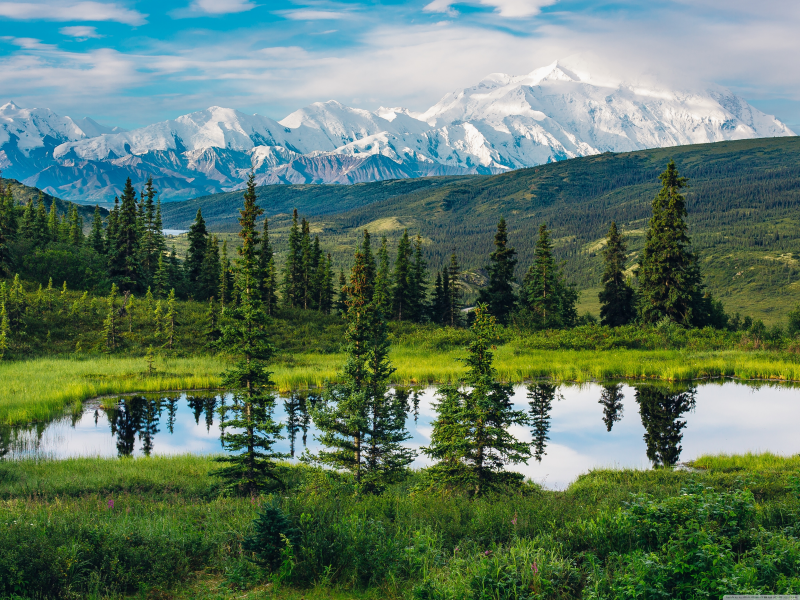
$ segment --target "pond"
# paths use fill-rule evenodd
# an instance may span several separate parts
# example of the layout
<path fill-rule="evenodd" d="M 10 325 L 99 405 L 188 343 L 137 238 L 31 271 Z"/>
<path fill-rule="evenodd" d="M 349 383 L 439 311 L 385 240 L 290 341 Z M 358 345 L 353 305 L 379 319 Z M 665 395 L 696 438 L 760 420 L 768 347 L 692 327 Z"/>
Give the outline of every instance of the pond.
<path fill-rule="evenodd" d="M 530 428 L 514 428 L 515 436 L 535 443 L 537 457 L 513 468 L 551 489 L 563 489 L 580 474 L 599 467 L 649 468 L 653 464 L 675 464 L 708 453 L 736 453 L 768 451 L 780 454 L 800 453 L 800 436 L 796 435 L 800 416 L 800 388 L 788 385 L 725 381 L 691 385 L 674 385 L 659 383 L 638 383 L 559 385 L 543 383 L 515 387 L 514 406 L 531 414 L 534 422 Z M 0 457 L 15 459 L 26 457 L 121 456 L 221 453 L 219 415 L 220 395 L 213 393 L 184 393 L 168 395 L 129 396 L 85 403 L 82 414 L 28 427 L 0 427 Z M 298 457 L 307 447 L 312 453 L 318 448 L 314 427 L 305 408 L 316 400 L 314 393 L 302 392 L 278 400 L 275 417 L 290 426 L 275 449 Z M 417 389 L 419 405 L 418 416 L 410 415 L 407 424 L 411 436 L 406 445 L 418 449 L 429 442 L 432 426 L 435 388 Z M 419 468 L 429 463 L 421 454 L 413 465 Z"/>

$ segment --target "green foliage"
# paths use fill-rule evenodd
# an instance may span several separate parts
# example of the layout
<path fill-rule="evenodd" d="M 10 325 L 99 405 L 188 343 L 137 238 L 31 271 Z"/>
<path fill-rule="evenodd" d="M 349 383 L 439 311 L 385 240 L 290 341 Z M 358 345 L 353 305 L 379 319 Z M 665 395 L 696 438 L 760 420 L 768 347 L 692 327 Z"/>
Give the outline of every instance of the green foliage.
<path fill-rule="evenodd" d="M 489 273 L 489 280 L 486 288 L 481 289 L 477 301 L 487 305 L 490 312 L 500 324 L 505 324 L 516 307 L 516 297 L 512 284 L 516 281 L 514 273 L 517 263 L 516 252 L 514 248 L 508 246 L 508 239 L 506 221 L 502 217 L 498 224 L 494 242 L 496 248 L 490 255 L 490 263 L 487 269 Z"/>
<path fill-rule="evenodd" d="M 243 540 L 243 551 L 254 554 L 257 562 L 273 571 L 277 570 L 282 561 L 283 552 L 286 547 L 286 541 L 296 544 L 299 537 L 299 532 L 292 524 L 280 507 L 278 503 L 273 501 L 272 503 L 265 503 L 253 524 L 253 532 Z"/>
<path fill-rule="evenodd" d="M 524 425 L 529 422 L 523 412 L 514 410 L 511 402 L 512 386 L 498 382 L 492 365 L 493 357 L 491 348 L 497 336 L 495 318 L 489 315 L 487 305 L 478 304 L 466 361 L 467 374 L 461 386 L 453 384 L 442 386 L 436 391 L 440 402 L 435 404 L 437 415 L 434 421 L 430 445 L 422 451 L 437 462 L 429 471 L 430 486 L 436 488 L 459 489 L 477 497 L 504 486 L 521 482 L 521 476 L 504 471 L 505 465 L 522 463 L 531 456 L 530 445 L 519 441 L 507 429 L 513 425 Z"/>
<path fill-rule="evenodd" d="M 616 222 L 612 222 L 606 238 L 606 246 L 603 251 L 605 267 L 601 281 L 604 287 L 598 296 L 601 304 L 600 315 L 602 324 L 614 327 L 627 324 L 635 318 L 635 304 L 634 291 L 626 279 L 624 274 L 627 257 L 627 246 L 624 238 L 617 228 Z"/>

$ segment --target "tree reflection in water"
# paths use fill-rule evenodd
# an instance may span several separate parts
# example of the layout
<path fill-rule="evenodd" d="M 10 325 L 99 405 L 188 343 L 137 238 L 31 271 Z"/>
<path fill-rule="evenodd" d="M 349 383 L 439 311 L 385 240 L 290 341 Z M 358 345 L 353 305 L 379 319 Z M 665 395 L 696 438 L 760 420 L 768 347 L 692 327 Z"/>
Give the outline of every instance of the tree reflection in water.
<path fill-rule="evenodd" d="M 692 386 L 680 388 L 660 385 L 636 385 L 636 399 L 639 404 L 640 414 L 645 430 L 644 440 L 647 446 L 647 456 L 654 466 L 671 466 L 677 463 L 682 450 L 680 443 L 683 437 L 682 431 L 686 425 L 686 421 L 680 419 L 685 413 L 695 408 L 696 387 Z"/>
<path fill-rule="evenodd" d="M 154 438 L 159 432 L 160 419 L 166 403 L 173 411 L 171 416 L 172 422 L 168 421 L 171 432 L 174 422 L 174 409 L 172 409 L 172 400 L 167 400 L 160 398 L 147 398 L 143 396 L 132 396 L 119 399 L 116 405 L 106 409 L 112 435 L 116 437 L 116 444 L 118 455 L 122 457 L 131 456 L 134 450 L 137 435 L 142 443 L 142 450 L 145 456 L 150 456 L 154 447 Z"/>
<path fill-rule="evenodd" d="M 534 451 L 534 458 L 540 462 L 546 453 L 546 443 L 549 439 L 550 421 L 550 413 L 558 386 L 550 383 L 541 382 L 536 384 L 527 386 L 529 403 Z"/>
<path fill-rule="evenodd" d="M 608 385 L 603 385 L 601 395 L 599 402 L 603 407 L 603 422 L 605 423 L 607 431 L 611 432 L 614 423 L 620 421 L 623 415 L 623 406 L 622 401 L 624 397 L 622 393 L 622 384 L 610 384 Z"/>

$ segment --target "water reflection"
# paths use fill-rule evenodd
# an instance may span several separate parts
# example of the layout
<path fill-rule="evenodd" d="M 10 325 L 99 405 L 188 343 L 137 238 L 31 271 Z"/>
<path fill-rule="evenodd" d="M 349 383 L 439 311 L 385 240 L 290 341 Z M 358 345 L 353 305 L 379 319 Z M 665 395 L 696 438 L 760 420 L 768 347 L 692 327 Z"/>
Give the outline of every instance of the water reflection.
<path fill-rule="evenodd" d="M 672 466 L 678 462 L 682 449 L 683 430 L 688 422 L 680 419 L 685 413 L 696 408 L 696 387 L 687 387 L 682 390 L 658 385 L 635 385 L 635 396 L 639 406 L 642 423 L 645 429 L 644 439 L 647 447 L 647 456 L 654 466 Z"/>
<path fill-rule="evenodd" d="M 617 384 L 603 385 L 601 395 L 599 402 L 603 407 L 603 421 L 606 426 L 607 432 L 611 432 L 614 423 L 620 421 L 623 415 L 623 402 L 624 396 L 622 392 L 622 384 Z"/>
<path fill-rule="evenodd" d="M 533 446 L 533 457 L 540 462 L 545 454 L 546 443 L 549 439 L 550 423 L 550 414 L 558 386 L 552 383 L 541 382 L 527 387 L 529 403 L 529 413 L 531 418 Z"/>

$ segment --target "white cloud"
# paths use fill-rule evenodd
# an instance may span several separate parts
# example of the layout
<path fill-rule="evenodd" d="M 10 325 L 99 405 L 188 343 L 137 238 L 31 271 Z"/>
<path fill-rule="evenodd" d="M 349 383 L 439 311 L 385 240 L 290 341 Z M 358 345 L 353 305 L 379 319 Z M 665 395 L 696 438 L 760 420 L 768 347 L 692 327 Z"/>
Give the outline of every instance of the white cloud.
<path fill-rule="evenodd" d="M 61 34 L 81 40 L 92 38 L 99 38 L 104 37 L 97 33 L 96 27 L 92 26 L 70 26 L 68 27 L 64 27 L 58 30 Z"/>
<path fill-rule="evenodd" d="M 193 12 L 198 12 L 208 14 L 219 15 L 245 12 L 257 7 L 251 0 L 194 0 L 189 8 Z"/>
<path fill-rule="evenodd" d="M 0 16 L 18 20 L 80 21 L 110 21 L 133 25 L 143 25 L 146 21 L 146 15 L 134 10 L 129 9 L 114 3 L 104 3 L 92 1 L 80 2 L 49 2 L 0 2 Z"/>
<path fill-rule="evenodd" d="M 510 18 L 530 17 L 539 14 L 542 7 L 554 4 L 558 0 L 467 0 L 460 2 L 465 4 L 480 5 L 494 7 L 497 14 L 503 17 Z M 440 12 L 452 15 L 457 13 L 452 7 L 453 4 L 457 4 L 461 0 L 433 0 L 422 9 L 426 12 Z"/>
<path fill-rule="evenodd" d="M 347 13 L 327 10 L 298 9 L 294 10 L 282 11 L 277 12 L 288 19 L 295 20 L 333 20 L 342 19 L 348 17 Z"/>

